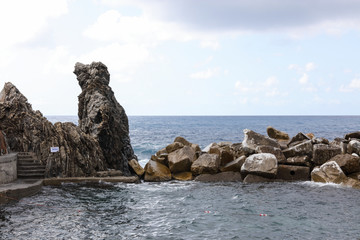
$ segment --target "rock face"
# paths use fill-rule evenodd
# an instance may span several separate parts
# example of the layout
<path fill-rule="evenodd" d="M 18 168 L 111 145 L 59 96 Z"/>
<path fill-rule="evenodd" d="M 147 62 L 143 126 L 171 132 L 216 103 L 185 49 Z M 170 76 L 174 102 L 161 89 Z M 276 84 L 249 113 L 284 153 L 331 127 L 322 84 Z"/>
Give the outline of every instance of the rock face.
<path fill-rule="evenodd" d="M 268 178 L 273 178 L 275 177 L 277 173 L 278 165 L 276 157 L 272 154 L 268 153 L 262 153 L 258 154 L 255 154 L 248 157 L 245 161 L 241 168 L 241 173 L 244 178 L 245 178 L 247 174 L 252 174 Z"/>
<path fill-rule="evenodd" d="M 218 172 L 219 170 L 220 163 L 220 159 L 218 155 L 216 154 L 207 154 L 207 153 L 202 155 L 196 160 L 195 160 L 191 167 L 191 172 L 192 172 L 197 175 L 202 174 L 214 174 Z"/>
<path fill-rule="evenodd" d="M 340 184 L 346 181 L 347 179 L 346 175 L 344 173 L 341 169 L 339 165 L 334 161 L 330 161 L 318 167 L 314 168 L 312 172 L 311 173 L 311 180 L 315 182 L 329 183 L 333 183 Z"/>
<path fill-rule="evenodd" d="M 346 175 L 353 173 L 360 172 L 360 158 L 349 154 L 339 154 L 329 160 L 330 161 L 335 161 L 340 167 Z"/>
<path fill-rule="evenodd" d="M 154 182 L 167 181 L 171 180 L 171 173 L 169 169 L 169 168 L 164 165 L 152 160 L 151 160 L 146 164 L 145 169 L 145 175 L 144 180 Z"/>
<path fill-rule="evenodd" d="M 341 149 L 340 147 L 336 147 L 324 144 L 315 144 L 313 148 L 313 156 L 312 161 L 317 165 L 321 165 L 332 158 L 333 157 L 339 154 L 341 154 Z"/>
<path fill-rule="evenodd" d="M 8 148 L 7 139 L 6 141 L 5 135 L 1 130 L 0 132 L 0 156 L 3 155 L 8 154 L 10 152 Z"/>
<path fill-rule="evenodd" d="M 92 176 L 96 175 L 96 171 L 104 171 L 106 168 L 104 156 L 98 142 L 91 136 L 85 133 L 78 127 L 71 123 L 57 123 L 54 125 L 47 120 L 39 111 L 34 111 L 24 95 L 11 83 L 6 83 L 0 95 L 0 129 L 6 133 L 7 138 L 10 149 L 15 152 L 26 152 L 30 151 L 35 153 L 40 161 L 46 166 L 46 176 L 51 177 L 67 177 Z M 59 146 L 59 152 L 55 153 L 50 153 L 50 147 Z"/>
<path fill-rule="evenodd" d="M 192 148 L 188 146 L 184 146 L 184 147 L 175 151 L 170 153 L 168 156 L 168 162 L 169 168 L 172 173 L 185 172 L 191 171 L 190 170 L 191 164 L 192 164 L 195 158 L 195 152 Z"/>
<path fill-rule="evenodd" d="M 82 91 L 79 97 L 79 109 L 78 113 L 79 119 L 79 128 L 85 133 L 90 135 L 97 140 L 101 148 L 106 161 L 106 167 L 120 170 L 126 175 L 130 174 L 128 163 L 131 159 L 137 159 L 130 143 L 128 119 L 124 109 L 117 101 L 112 90 L 109 85 L 110 75 L 105 65 L 100 62 L 94 62 L 89 65 L 85 65 L 81 63 L 76 63 L 74 72 L 76 75 Z"/>

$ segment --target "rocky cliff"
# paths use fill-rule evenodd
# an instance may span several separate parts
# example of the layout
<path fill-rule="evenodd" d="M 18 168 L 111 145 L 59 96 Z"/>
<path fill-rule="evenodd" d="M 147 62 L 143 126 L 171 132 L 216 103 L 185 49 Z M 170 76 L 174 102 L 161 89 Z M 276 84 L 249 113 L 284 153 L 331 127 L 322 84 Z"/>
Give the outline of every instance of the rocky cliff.
<path fill-rule="evenodd" d="M 130 174 L 128 162 L 133 159 L 137 159 L 130 143 L 128 119 L 124 109 L 117 101 L 112 90 L 109 85 L 110 75 L 105 65 L 100 62 L 94 62 L 88 65 L 80 63 L 76 63 L 74 72 L 76 75 L 82 91 L 79 97 L 79 109 L 78 113 L 79 119 L 79 127 L 83 132 L 92 136 L 97 140 L 103 152 L 106 162 L 106 167 L 120 170 L 126 175 Z"/>

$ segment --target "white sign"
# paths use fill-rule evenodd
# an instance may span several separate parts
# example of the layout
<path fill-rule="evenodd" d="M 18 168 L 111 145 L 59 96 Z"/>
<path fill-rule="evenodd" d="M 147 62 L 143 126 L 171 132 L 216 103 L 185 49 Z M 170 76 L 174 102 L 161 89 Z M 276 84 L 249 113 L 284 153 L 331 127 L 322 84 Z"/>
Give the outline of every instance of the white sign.
<path fill-rule="evenodd" d="M 57 152 L 59 152 L 59 147 L 51 147 L 50 150 L 52 153 Z"/>

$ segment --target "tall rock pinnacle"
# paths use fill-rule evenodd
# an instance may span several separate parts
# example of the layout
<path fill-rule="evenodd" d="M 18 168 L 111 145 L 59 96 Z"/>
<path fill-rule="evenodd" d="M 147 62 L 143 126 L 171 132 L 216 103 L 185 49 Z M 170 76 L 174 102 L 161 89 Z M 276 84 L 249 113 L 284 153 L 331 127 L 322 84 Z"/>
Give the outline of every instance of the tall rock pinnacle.
<path fill-rule="evenodd" d="M 79 118 L 79 126 L 81 130 L 95 138 L 98 141 L 106 160 L 107 167 L 120 170 L 126 175 L 130 174 L 128 163 L 133 158 L 137 159 L 130 143 L 128 119 L 124 109 L 117 101 L 112 90 L 109 86 L 110 76 L 106 66 L 100 62 L 94 62 L 87 65 L 80 63 L 76 63 L 74 72 L 76 75 L 82 92 L 79 96 L 78 114 Z"/>

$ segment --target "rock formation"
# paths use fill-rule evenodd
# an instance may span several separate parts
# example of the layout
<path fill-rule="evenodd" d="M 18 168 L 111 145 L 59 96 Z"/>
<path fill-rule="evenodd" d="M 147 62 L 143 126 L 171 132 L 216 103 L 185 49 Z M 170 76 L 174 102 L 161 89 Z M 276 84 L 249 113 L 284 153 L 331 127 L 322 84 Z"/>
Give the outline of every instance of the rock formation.
<path fill-rule="evenodd" d="M 45 174 L 49 177 L 54 176 L 68 177 L 79 176 L 92 176 L 98 171 L 105 170 L 104 157 L 101 149 L 96 139 L 85 133 L 72 123 L 57 123 L 54 125 L 50 122 L 38 111 L 34 111 L 24 95 L 11 83 L 6 83 L 0 95 L 0 129 L 6 133 L 8 143 L 11 150 L 15 152 L 25 152 L 30 151 L 35 153 L 40 161 L 45 165 L 47 170 Z M 60 151 L 56 153 L 50 153 L 50 147 L 58 146 Z"/>
<path fill-rule="evenodd" d="M 79 127 L 83 132 L 92 136 L 97 140 L 101 148 L 106 161 L 106 167 L 121 170 L 126 175 L 130 174 L 128 162 L 133 159 L 137 159 L 130 143 L 128 119 L 124 109 L 117 101 L 112 90 L 109 86 L 110 76 L 106 66 L 100 62 L 94 62 L 88 65 L 80 63 L 76 63 L 74 72 L 76 75 L 82 91 L 79 97 L 79 109 L 78 113 L 79 119 Z"/>

